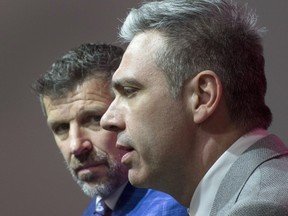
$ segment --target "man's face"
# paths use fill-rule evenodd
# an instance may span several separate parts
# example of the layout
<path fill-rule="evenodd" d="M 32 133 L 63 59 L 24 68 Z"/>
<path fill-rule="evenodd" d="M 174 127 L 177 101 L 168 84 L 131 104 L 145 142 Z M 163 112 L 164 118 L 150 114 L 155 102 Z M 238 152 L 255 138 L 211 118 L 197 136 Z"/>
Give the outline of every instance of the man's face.
<path fill-rule="evenodd" d="M 86 81 L 81 85 L 77 86 L 75 90 L 69 93 L 66 97 L 57 99 L 52 99 L 48 97 L 43 98 L 44 105 L 47 113 L 47 120 L 48 124 L 51 129 L 57 144 L 64 157 L 71 174 L 87 195 L 93 196 L 99 194 L 105 197 L 111 193 L 127 180 L 127 170 L 125 166 L 121 164 L 121 158 L 125 151 L 115 148 L 116 138 L 116 133 L 104 130 L 100 126 L 100 120 L 102 116 L 107 109 L 112 100 L 109 87 L 101 78 L 93 78 Z"/>
<path fill-rule="evenodd" d="M 187 162 L 192 156 L 190 151 L 193 134 L 191 130 L 193 120 L 186 103 L 182 96 L 178 99 L 174 99 L 169 90 L 167 81 L 163 73 L 156 66 L 152 58 L 155 53 L 163 44 L 163 37 L 156 33 L 149 32 L 142 33 L 134 37 L 124 55 L 120 66 L 113 76 L 113 88 L 115 95 L 114 100 L 101 120 L 101 124 L 104 128 L 118 133 L 117 147 L 129 151 L 122 158 L 122 163 L 126 165 L 129 169 L 128 176 L 131 183 L 136 186 L 143 187 L 149 187 L 168 192 L 167 187 L 171 186 L 181 178 L 181 174 L 187 172 Z"/>

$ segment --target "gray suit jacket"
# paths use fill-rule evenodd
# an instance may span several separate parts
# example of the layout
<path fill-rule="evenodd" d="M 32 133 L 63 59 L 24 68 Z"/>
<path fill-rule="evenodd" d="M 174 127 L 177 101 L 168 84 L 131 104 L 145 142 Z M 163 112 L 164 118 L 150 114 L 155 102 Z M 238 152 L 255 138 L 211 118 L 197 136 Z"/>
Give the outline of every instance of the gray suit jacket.
<path fill-rule="evenodd" d="M 221 183 L 216 195 L 210 215 L 213 216 L 277 216 L 288 215 L 288 148 L 274 135 L 269 135 L 256 143 L 245 151 L 231 167 Z"/>

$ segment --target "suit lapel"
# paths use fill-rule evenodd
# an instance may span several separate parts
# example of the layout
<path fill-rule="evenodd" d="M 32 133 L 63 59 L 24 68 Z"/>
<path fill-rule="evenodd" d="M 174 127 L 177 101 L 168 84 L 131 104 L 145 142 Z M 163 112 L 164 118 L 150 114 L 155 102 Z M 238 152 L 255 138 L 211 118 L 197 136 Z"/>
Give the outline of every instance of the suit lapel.
<path fill-rule="evenodd" d="M 270 135 L 258 141 L 244 152 L 236 161 L 231 167 L 225 176 L 221 183 L 215 198 L 210 215 L 213 216 L 217 214 L 224 206 L 228 209 L 232 207 L 236 202 L 241 191 L 246 182 L 256 168 L 266 161 L 284 154 L 288 154 L 287 149 L 283 143 L 274 135 Z"/>

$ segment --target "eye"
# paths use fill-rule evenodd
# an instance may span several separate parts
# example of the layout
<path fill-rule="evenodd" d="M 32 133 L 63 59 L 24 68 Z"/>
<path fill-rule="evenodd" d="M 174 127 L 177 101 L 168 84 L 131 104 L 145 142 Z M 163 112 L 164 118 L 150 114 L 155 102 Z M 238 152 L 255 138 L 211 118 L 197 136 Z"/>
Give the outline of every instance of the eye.
<path fill-rule="evenodd" d="M 52 126 L 52 130 L 54 134 L 59 135 L 60 135 L 64 134 L 68 132 L 70 127 L 68 123 L 58 123 L 60 124 L 56 124 Z"/>
<path fill-rule="evenodd" d="M 93 116 L 89 116 L 89 118 L 90 122 L 95 124 L 99 124 L 100 121 L 102 117 L 102 115 L 91 115 Z"/>
<path fill-rule="evenodd" d="M 125 97 L 130 98 L 134 96 L 142 89 L 143 89 L 143 85 L 138 82 L 137 80 L 133 79 L 128 79 L 124 78 L 121 80 L 117 80 L 112 82 L 113 92 L 114 90 L 115 95 L 119 95 Z"/>
<path fill-rule="evenodd" d="M 128 97 L 132 97 L 137 91 L 139 89 L 137 89 L 133 87 L 127 86 L 123 86 L 122 90 L 122 94 Z"/>
<path fill-rule="evenodd" d="M 102 117 L 102 115 L 96 115 L 92 114 L 94 115 L 88 115 L 84 118 L 82 122 L 83 126 L 84 126 L 91 129 L 95 130 L 99 130 L 100 128 L 100 121 Z"/>

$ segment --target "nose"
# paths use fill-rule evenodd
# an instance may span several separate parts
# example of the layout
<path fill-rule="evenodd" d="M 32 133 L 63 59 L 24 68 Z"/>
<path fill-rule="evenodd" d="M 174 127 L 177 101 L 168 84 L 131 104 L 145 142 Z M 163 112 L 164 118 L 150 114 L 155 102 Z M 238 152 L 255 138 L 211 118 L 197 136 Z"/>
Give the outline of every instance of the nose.
<path fill-rule="evenodd" d="M 110 105 L 109 107 L 102 117 L 100 123 L 101 127 L 109 131 L 117 132 L 117 133 L 125 129 L 125 123 L 123 117 L 123 116 L 120 111 L 120 109 L 117 109 L 115 99 Z"/>
<path fill-rule="evenodd" d="M 73 154 L 78 158 L 84 157 L 86 158 L 90 153 L 93 149 L 93 145 L 90 139 L 89 140 L 89 136 L 86 135 L 85 130 L 80 127 L 76 125 L 71 125 L 70 128 L 70 138 L 71 136 L 70 143 L 70 147 L 72 154 Z"/>

